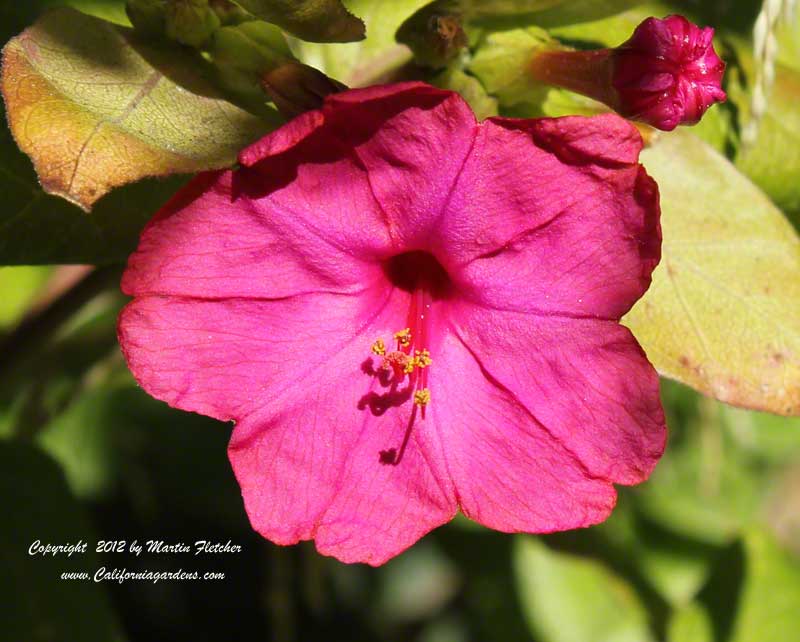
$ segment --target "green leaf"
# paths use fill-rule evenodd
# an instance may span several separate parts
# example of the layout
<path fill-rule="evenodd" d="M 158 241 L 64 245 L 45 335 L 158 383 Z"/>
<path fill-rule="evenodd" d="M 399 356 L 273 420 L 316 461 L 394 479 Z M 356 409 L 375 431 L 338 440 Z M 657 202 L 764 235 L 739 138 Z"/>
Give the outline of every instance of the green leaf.
<path fill-rule="evenodd" d="M 468 20 L 497 17 L 518 17 L 556 7 L 560 8 L 575 0 L 481 0 L 477 1 L 471 0 L 443 0 L 443 2 L 434 2 L 433 5 L 449 3 L 459 5 Z"/>
<path fill-rule="evenodd" d="M 434 0 L 420 10 L 420 14 L 447 13 L 460 15 L 466 23 L 500 29 L 520 27 L 532 24 L 548 27 L 565 24 L 595 20 L 621 12 L 642 2 L 642 0 L 460 0 Z M 418 28 L 424 27 L 421 20 Z"/>
<path fill-rule="evenodd" d="M 125 10 L 125 0 L 44 0 L 44 4 L 51 6 L 70 6 L 86 14 L 90 15 L 124 26 L 130 26 L 130 22 Z"/>
<path fill-rule="evenodd" d="M 691 601 L 705 582 L 714 558 L 718 552 L 718 548 L 692 538 L 680 536 L 673 530 L 668 530 L 653 521 L 644 518 L 640 511 L 635 510 L 634 491 L 624 490 L 619 495 L 617 505 L 609 519 L 586 533 L 587 541 L 591 535 L 596 539 L 584 550 L 595 551 L 606 551 L 604 557 L 614 564 L 633 571 L 671 605 L 682 606 Z M 669 459 L 673 452 L 668 451 L 663 458 Z"/>
<path fill-rule="evenodd" d="M 349 12 L 340 0 L 232 0 L 237 4 L 258 18 L 277 25 L 301 39 L 312 42 L 348 42 L 362 40 L 365 36 L 364 22 Z"/>
<path fill-rule="evenodd" d="M 744 531 L 761 521 L 776 496 L 775 489 L 783 474 L 783 464 L 756 444 L 750 443 L 749 434 L 738 422 L 732 422 L 730 409 L 717 401 L 699 396 L 689 389 L 670 382 L 664 382 L 663 391 L 671 434 L 667 450 L 647 483 L 629 491 L 638 513 L 672 537 L 662 539 L 665 556 L 684 551 L 691 557 L 697 557 L 688 542 L 697 542 L 696 551 L 704 560 L 709 558 L 707 547 L 726 546 Z M 695 408 L 686 407 L 676 414 L 674 401 L 676 393 L 692 401 Z M 670 595 L 685 599 L 670 602 L 681 603 L 694 596 L 694 592 L 673 591 L 680 586 L 673 583 L 669 588 Z M 788 432 L 792 432 L 793 425 L 784 418 L 774 418 Z M 753 412 L 736 410 L 735 415 L 749 415 L 756 421 L 764 416 Z"/>
<path fill-rule="evenodd" d="M 385 75 L 411 61 L 411 53 L 408 48 L 395 42 L 394 36 L 401 23 L 416 10 L 426 4 L 426 0 L 350 0 L 346 3 L 349 10 L 362 17 L 367 26 L 367 37 L 359 42 L 337 45 L 313 44 L 299 41 L 293 42 L 293 48 L 299 59 L 351 87 L 361 87 L 380 82 Z"/>
<path fill-rule="evenodd" d="M 527 536 L 517 536 L 514 563 L 516 579 L 524 612 L 532 632 L 541 642 L 648 642 L 654 639 L 647 625 L 647 614 L 632 587 L 597 561 L 551 550 L 541 540 Z"/>
<path fill-rule="evenodd" d="M 709 548 L 693 540 L 679 537 L 673 532 L 640 525 L 629 552 L 650 585 L 670 603 L 676 605 L 685 603 L 693 597 L 702 586 L 708 574 L 711 563 Z"/>
<path fill-rule="evenodd" d="M 61 196 L 87 210 L 101 197 L 113 188 L 145 177 L 194 172 L 228 166 L 235 162 L 237 151 L 267 131 L 268 124 L 224 100 L 203 74 L 203 62 L 184 49 L 141 44 L 130 30 L 66 8 L 50 11 L 19 36 L 10 41 L 3 51 L 2 87 L 10 127 L 20 148 L 32 158 L 44 191 Z"/>
<path fill-rule="evenodd" d="M 782 466 L 787 465 L 800 458 L 800 418 L 791 418 L 779 417 L 771 414 L 754 412 L 731 407 L 722 407 L 721 414 L 739 448 L 763 460 L 765 464 Z"/>
<path fill-rule="evenodd" d="M 676 13 L 675 4 L 662 2 L 622 1 L 616 4 L 621 8 L 619 12 L 609 12 L 604 15 L 585 13 L 578 19 L 570 19 L 569 14 L 559 17 L 553 16 L 553 20 L 536 23 L 546 28 L 551 35 L 580 49 L 589 49 L 618 46 L 630 38 L 637 26 L 650 16 L 660 18 Z M 682 8 L 680 14 L 699 24 L 703 23 Z M 600 4 L 589 0 L 589 4 Z"/>
<path fill-rule="evenodd" d="M 117 481 L 120 470 L 123 466 L 121 440 L 123 430 L 131 428 L 127 413 L 120 413 L 114 422 L 109 422 L 110 410 L 120 410 L 114 407 L 112 391 L 100 388 L 83 395 L 37 435 L 37 441 L 43 449 L 61 464 L 72 492 L 78 498 L 96 500 L 110 495 Z"/>
<path fill-rule="evenodd" d="M 787 415 L 800 414 L 800 240 L 791 225 L 766 196 L 714 150 L 688 132 L 679 130 L 662 136 L 640 156 L 643 163 L 660 187 L 663 235 L 662 260 L 653 275 L 652 287 L 624 319 L 660 372 L 730 404 Z"/>
<path fill-rule="evenodd" d="M 504 115 L 528 118 L 537 117 L 556 117 L 566 115 L 591 115 L 610 111 L 608 107 L 598 102 L 567 90 L 542 84 L 533 78 L 528 71 L 530 62 L 538 50 L 545 49 L 555 44 L 549 33 L 538 27 L 527 28 L 489 33 L 479 42 L 475 53 L 468 66 L 469 71 L 477 77 L 490 95 L 497 97 Z"/>
<path fill-rule="evenodd" d="M 800 628 L 800 562 L 783 551 L 771 535 L 765 531 L 753 530 L 744 537 L 745 559 L 745 575 L 730 642 L 785 642 L 796 639 Z"/>
<path fill-rule="evenodd" d="M 12 268 L 0 268 L 0 292 L 4 293 L 0 301 L 0 331 L 15 324 L 24 314 L 28 305 L 51 273 L 50 268 L 25 266 Z"/>
<path fill-rule="evenodd" d="M 454 91 L 460 94 L 470 106 L 478 119 L 481 120 L 498 114 L 497 100 L 489 95 L 477 79 L 456 68 L 452 68 L 444 71 L 432 79 L 431 83 L 436 86 Z"/>
<path fill-rule="evenodd" d="M 694 602 L 674 612 L 668 623 L 668 629 L 667 642 L 714 642 L 714 635 L 710 619 L 705 609 L 699 604 Z"/>
<path fill-rule="evenodd" d="M 547 28 L 597 20 L 620 13 L 643 2 L 643 0 L 543 0 L 531 2 L 527 0 L 494 0 L 494 2 L 476 2 L 475 5 L 481 9 L 476 13 L 474 21 L 478 24 L 492 28 L 515 27 L 532 24 Z"/>
<path fill-rule="evenodd" d="M 0 570 L 4 579 L 0 593 L 0 620 L 3 624 L 3 638 L 10 640 L 79 640 L 83 642 L 115 642 L 123 639 L 120 627 L 112 611 L 105 587 L 90 580 L 61 580 L 63 572 L 88 572 L 91 576 L 100 566 L 94 547 L 97 541 L 79 506 L 68 490 L 62 475 L 52 460 L 30 445 L 0 441 L 0 494 L 4 499 L 3 516 L 6 527 L 0 530 Z M 28 549 L 38 539 L 44 544 L 70 544 L 82 540 L 88 544 L 86 553 L 54 556 L 28 556 Z"/>
<path fill-rule="evenodd" d="M 536 105 L 545 99 L 548 88 L 534 80 L 527 70 L 536 51 L 546 47 L 553 42 L 546 31 L 535 27 L 525 29 L 518 29 L 488 34 L 480 43 L 468 67 L 469 71 L 479 79 L 488 93 L 496 97 L 504 107 L 513 107 L 521 104 Z M 537 108 L 531 107 L 531 116 L 536 115 Z"/>

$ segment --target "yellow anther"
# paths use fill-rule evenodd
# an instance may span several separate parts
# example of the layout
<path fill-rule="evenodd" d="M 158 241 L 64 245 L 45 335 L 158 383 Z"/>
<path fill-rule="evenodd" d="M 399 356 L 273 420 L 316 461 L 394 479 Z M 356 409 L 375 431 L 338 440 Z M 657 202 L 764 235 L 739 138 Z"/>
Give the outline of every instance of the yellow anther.
<path fill-rule="evenodd" d="M 385 355 L 386 351 L 385 345 L 382 339 L 378 338 L 373 344 L 371 349 L 374 354 L 381 356 Z"/>
<path fill-rule="evenodd" d="M 414 362 L 417 367 L 422 368 L 429 367 L 432 363 L 432 358 L 431 360 L 429 350 L 425 349 L 421 351 L 417 350 L 415 353 Z"/>
<path fill-rule="evenodd" d="M 398 342 L 400 346 L 408 346 L 411 341 L 411 335 L 410 328 L 406 328 L 402 330 L 395 333 L 394 337 Z"/>
<path fill-rule="evenodd" d="M 426 406 L 430 401 L 431 396 L 429 389 L 423 388 L 424 389 L 417 390 L 414 394 L 414 403 L 420 406 Z"/>
<path fill-rule="evenodd" d="M 414 370 L 416 364 L 414 359 L 409 359 L 403 369 L 404 374 L 411 374 Z"/>

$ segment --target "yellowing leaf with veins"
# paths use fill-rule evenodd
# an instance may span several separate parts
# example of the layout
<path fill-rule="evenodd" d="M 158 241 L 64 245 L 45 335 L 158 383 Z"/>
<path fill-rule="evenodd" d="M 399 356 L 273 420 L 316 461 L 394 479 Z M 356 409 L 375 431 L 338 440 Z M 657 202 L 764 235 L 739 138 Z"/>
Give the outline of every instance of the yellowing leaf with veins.
<path fill-rule="evenodd" d="M 202 74 L 202 62 L 180 48 L 164 48 L 138 43 L 132 31 L 66 8 L 50 11 L 4 47 L 0 82 L 11 130 L 19 147 L 32 158 L 44 191 L 61 196 L 89 211 L 94 202 L 113 188 L 145 177 L 202 171 L 227 166 L 235 162 L 237 151 L 267 131 L 267 123 L 223 100 Z"/>
<path fill-rule="evenodd" d="M 659 185 L 661 196 L 663 243 L 662 259 L 653 276 L 653 286 L 626 317 L 624 322 L 631 328 L 659 372 L 731 404 L 787 415 L 800 414 L 800 241 L 795 230 L 769 199 L 717 152 L 684 129 L 661 136 L 655 144 L 641 154 L 641 161 Z"/>

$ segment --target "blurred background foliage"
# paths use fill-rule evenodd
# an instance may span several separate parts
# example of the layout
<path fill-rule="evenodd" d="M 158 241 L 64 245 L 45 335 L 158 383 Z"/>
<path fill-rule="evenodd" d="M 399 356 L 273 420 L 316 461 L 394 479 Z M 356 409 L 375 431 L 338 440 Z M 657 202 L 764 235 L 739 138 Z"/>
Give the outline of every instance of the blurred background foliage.
<path fill-rule="evenodd" d="M 316 554 L 311 544 L 282 549 L 263 540 L 250 529 L 225 452 L 230 426 L 169 408 L 140 391 L 129 374 L 116 344 L 115 322 L 124 299 L 116 290 L 120 267 L 111 265 L 90 277 L 75 305 L 63 311 L 56 326 L 34 329 L 27 343 L 8 345 L 11 334 L 86 275 L 82 267 L 0 267 L 0 484 L 4 511 L 0 537 L 0 639 L 12 642 L 298 640 L 461 642 L 480 640 L 554 642 L 791 642 L 800 639 L 800 420 L 731 408 L 668 380 L 662 384 L 671 437 L 667 451 L 649 482 L 635 488 L 620 488 L 619 505 L 608 522 L 590 529 L 538 537 L 494 533 L 461 518 L 429 535 L 401 556 L 378 569 L 344 565 Z M 790 214 L 800 183 L 796 165 L 784 165 L 782 176 L 762 164 L 777 144 L 797 147 L 797 95 L 789 93 L 780 105 L 790 117 L 775 116 L 764 128 L 783 128 L 741 159 L 735 135 L 724 122 L 741 103 L 730 103 L 697 131 L 733 159 Z M 241 554 L 201 557 L 91 554 L 70 557 L 29 558 L 27 548 L 35 539 L 56 543 L 106 540 L 231 541 L 244 547 Z M 760 4 L 749 0 L 684 1 L 662 6 L 665 12 L 683 10 L 727 33 L 731 49 L 746 57 L 750 30 Z M 59 581 L 62 571 L 94 571 L 102 565 L 130 569 L 225 571 L 225 581 L 103 584 Z M 37 196 L 46 205 L 34 228 L 15 232 L 15 237 L 40 234 L 52 220 L 72 218 L 68 232 L 55 234 L 52 242 L 72 251 L 114 217 L 100 205 L 91 219 L 55 197 Z M 134 232 L 177 183 L 154 182 L 125 189 L 104 199 L 139 211 L 130 228 Z M 43 6 L 59 2 L 0 2 L 0 36 L 3 42 L 32 22 Z M 122 1 L 79 0 L 68 4 L 123 23 Z M 16 189 L 37 189 L 28 159 L 4 144 L 3 167 L 14 166 L 27 178 Z M 367 21 L 380 21 L 390 0 L 355 0 L 345 3 Z M 125 231 L 105 237 L 103 264 L 128 251 L 132 236 Z M 787 70 L 798 69 L 797 30 L 786 30 L 780 58 Z M 330 56 L 331 47 L 347 47 L 356 57 L 367 45 L 307 45 L 307 63 Z M 451 71 L 444 83 L 461 82 L 483 100 L 473 77 Z M 392 5 L 407 16 L 425 3 L 405 1 Z M 553 24 L 555 35 L 576 39 L 576 30 Z M 542 24 L 558 15 L 554 9 L 542 18 Z M 0 234 L 16 224 L 10 216 Z"/>

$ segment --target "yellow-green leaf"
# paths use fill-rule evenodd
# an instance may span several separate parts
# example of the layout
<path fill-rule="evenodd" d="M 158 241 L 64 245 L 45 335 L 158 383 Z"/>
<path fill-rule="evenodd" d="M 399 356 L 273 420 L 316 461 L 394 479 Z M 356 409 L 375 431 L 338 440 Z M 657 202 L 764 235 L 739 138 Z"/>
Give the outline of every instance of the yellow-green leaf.
<path fill-rule="evenodd" d="M 643 4 L 643 0 L 569 0 L 560 3 L 556 6 L 539 11 L 530 18 L 532 23 L 546 28 L 601 20 L 607 17 L 616 15 L 638 5 Z"/>
<path fill-rule="evenodd" d="M 552 45 L 552 40 L 545 31 L 536 27 L 525 29 L 516 29 L 488 34 L 481 42 L 469 64 L 469 71 L 477 77 L 489 93 L 497 98 L 504 107 L 512 107 L 522 104 L 540 104 L 549 89 L 535 80 L 528 71 L 531 61 L 537 52 Z"/>
<path fill-rule="evenodd" d="M 800 241 L 793 227 L 763 193 L 713 149 L 687 131 L 678 130 L 662 137 L 641 155 L 641 161 L 660 186 L 663 234 L 662 261 L 654 273 L 652 286 L 625 319 L 659 371 L 727 403 L 787 415 L 800 414 Z"/>
<path fill-rule="evenodd" d="M 365 26 L 362 21 L 347 10 L 340 0 L 232 0 L 254 16 L 277 25 L 304 40 L 314 42 L 347 42 L 360 40 L 365 37 Z"/>
<path fill-rule="evenodd" d="M 466 101 L 479 120 L 498 115 L 498 101 L 487 93 L 482 84 L 475 77 L 471 76 L 456 68 L 449 68 L 434 77 L 431 81 L 433 85 L 459 93 Z"/>
<path fill-rule="evenodd" d="M 1 85 L 10 126 L 19 147 L 32 158 L 44 191 L 59 195 L 87 210 L 98 199 L 113 188 L 145 177 L 200 171 L 232 165 L 238 150 L 267 131 L 269 124 L 225 101 L 203 75 L 203 62 L 182 49 L 140 44 L 131 30 L 66 8 L 49 12 L 4 47 Z"/>
<path fill-rule="evenodd" d="M 13 327 L 25 314 L 29 305 L 41 287 L 46 281 L 51 272 L 51 268 L 36 266 L 22 266 L 18 267 L 0 267 L 0 290 L 3 294 L 0 304 L 0 332 Z"/>
<path fill-rule="evenodd" d="M 693 602 L 673 613 L 669 621 L 667 638 L 668 642 L 714 642 L 714 636 L 711 621 L 707 612 L 699 603 Z"/>

